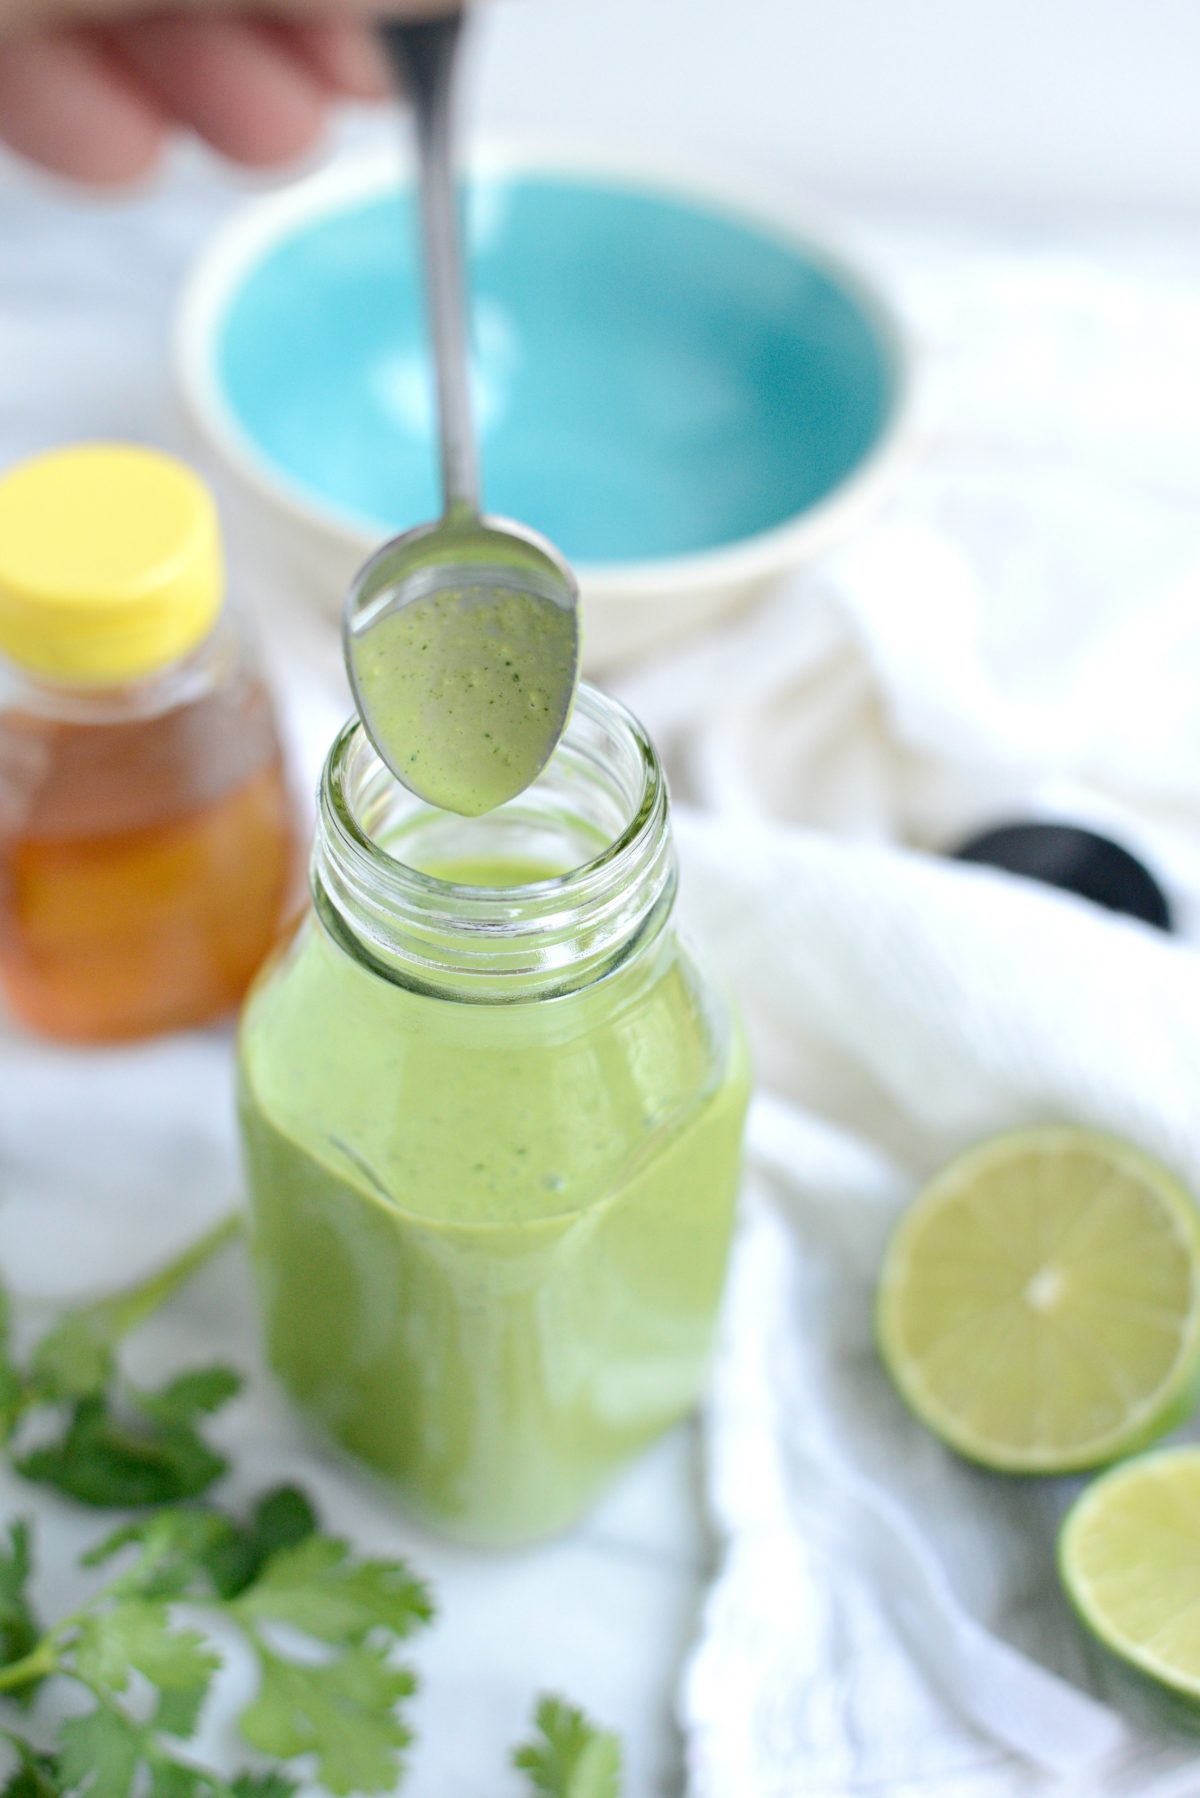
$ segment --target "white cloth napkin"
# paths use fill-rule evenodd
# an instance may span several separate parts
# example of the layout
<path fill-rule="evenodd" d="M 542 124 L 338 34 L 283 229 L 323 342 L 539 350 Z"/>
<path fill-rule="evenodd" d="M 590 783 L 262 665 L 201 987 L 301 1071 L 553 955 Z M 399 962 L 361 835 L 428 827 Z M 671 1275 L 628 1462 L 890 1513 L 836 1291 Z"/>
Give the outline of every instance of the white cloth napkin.
<path fill-rule="evenodd" d="M 687 819 L 682 832 L 691 912 L 739 987 L 766 1092 L 751 1118 L 752 1169 L 708 1420 L 711 1499 L 724 1555 L 681 1697 L 694 1798 L 839 1798 L 850 1793 L 996 1795 L 1048 1790 L 1096 1795 L 1159 1791 L 1151 1780 L 1190 1762 L 1184 1793 L 1200 1791 L 1197 1749 L 1140 1736 L 1094 1699 L 1082 1648 L 1053 1574 L 1054 1527 L 1076 1483 L 1004 1481 L 967 1468 L 929 1437 L 895 1398 L 872 1348 L 872 1290 L 887 1229 L 920 1181 L 972 1139 L 1022 1121 L 1071 1118 L 1131 1135 L 1200 1183 L 1200 956 L 1147 930 L 985 872 L 795 830 Z"/>
<path fill-rule="evenodd" d="M 751 1174 L 707 1422 L 710 1497 L 722 1559 L 681 1693 L 692 1798 L 1006 1797 L 1022 1793 L 1189 1798 L 1200 1792 L 1200 1750 L 1108 1709 L 1054 1576 L 1055 1528 L 1079 1482 L 1009 1482 L 968 1468 L 931 1440 L 894 1397 L 871 1344 L 872 1289 L 889 1226 L 920 1183 L 972 1139 L 1015 1124 L 1068 1118 L 1122 1132 L 1166 1158 L 1200 1190 L 1200 539 L 1200 290 L 1088 271 L 1057 255 L 960 271 L 909 261 L 905 295 L 933 350 L 913 462 L 890 515 L 819 572 L 733 631 L 626 679 L 622 690 L 667 746 L 680 786 L 719 815 L 682 826 L 688 908 L 741 995 L 764 1091 L 751 1122 Z M 1167 887 L 1182 933 L 1174 941 L 1069 898 L 935 856 L 976 828 L 1020 816 L 1066 817 L 1113 833 L 1146 858 Z"/>

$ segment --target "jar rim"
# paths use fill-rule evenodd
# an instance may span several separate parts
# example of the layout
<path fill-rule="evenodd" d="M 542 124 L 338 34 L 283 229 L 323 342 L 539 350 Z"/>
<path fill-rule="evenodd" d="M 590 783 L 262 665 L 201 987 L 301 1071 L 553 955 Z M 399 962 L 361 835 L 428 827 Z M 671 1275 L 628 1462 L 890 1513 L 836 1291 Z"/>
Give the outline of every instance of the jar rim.
<path fill-rule="evenodd" d="M 649 735 L 635 715 L 618 700 L 581 681 L 573 709 L 609 726 L 615 723 L 624 728 L 640 754 L 645 772 L 641 799 L 624 828 L 597 855 L 560 874 L 532 882 L 497 888 L 449 881 L 416 868 L 394 856 L 363 828 L 345 791 L 345 756 L 356 740 L 366 740 L 365 726 L 357 713 L 348 719 L 331 746 L 322 777 L 323 790 L 328 792 L 331 812 L 341 830 L 360 852 L 382 859 L 427 890 L 449 892 L 468 903 L 501 895 L 508 900 L 566 886 L 606 868 L 632 847 L 651 825 L 659 792 L 665 785 L 665 777 Z"/>
<path fill-rule="evenodd" d="M 321 778 L 318 839 L 314 853 L 314 894 L 329 899 L 360 945 L 365 934 L 394 970 L 398 959 L 441 985 L 445 974 L 532 978 L 556 973 L 578 984 L 596 956 L 631 936 L 647 913 L 674 892 L 674 862 L 669 839 L 669 801 L 665 775 L 647 730 L 621 702 L 585 683 L 581 684 L 562 745 L 529 790 L 487 817 L 496 820 L 552 786 L 573 761 L 619 800 L 624 819 L 597 853 L 560 873 L 516 885 L 490 886 L 448 880 L 404 861 L 374 834 L 364 811 L 387 796 L 412 803 L 414 817 L 440 816 L 401 786 L 375 753 L 357 716 L 335 738 Z"/>

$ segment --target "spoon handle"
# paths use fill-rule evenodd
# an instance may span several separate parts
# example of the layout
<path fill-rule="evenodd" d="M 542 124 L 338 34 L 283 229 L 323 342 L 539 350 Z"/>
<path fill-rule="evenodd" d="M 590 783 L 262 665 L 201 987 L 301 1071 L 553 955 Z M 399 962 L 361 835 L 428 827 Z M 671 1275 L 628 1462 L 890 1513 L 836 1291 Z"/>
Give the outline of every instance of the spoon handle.
<path fill-rule="evenodd" d="M 385 51 L 413 106 L 417 135 L 426 299 L 435 357 L 444 512 L 479 514 L 479 477 L 470 402 L 468 338 L 455 180 L 453 89 L 463 11 L 458 9 L 427 19 L 384 22 L 381 27 Z"/>

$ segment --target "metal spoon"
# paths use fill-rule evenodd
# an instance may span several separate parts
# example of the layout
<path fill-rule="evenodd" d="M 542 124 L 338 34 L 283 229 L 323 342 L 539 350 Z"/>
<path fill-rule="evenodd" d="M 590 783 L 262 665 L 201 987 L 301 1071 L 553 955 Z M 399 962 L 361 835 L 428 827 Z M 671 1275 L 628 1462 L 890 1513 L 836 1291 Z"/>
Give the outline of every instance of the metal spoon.
<path fill-rule="evenodd" d="M 579 674 L 580 644 L 577 583 L 561 556 L 540 535 L 503 520 L 481 517 L 469 388 L 466 320 L 454 174 L 452 97 L 463 13 L 459 9 L 430 19 L 384 25 L 384 45 L 415 113 L 426 295 L 435 356 L 444 516 L 387 542 L 361 569 L 346 600 L 342 638 L 351 686 L 367 732 L 384 761 L 407 787 L 432 803 L 467 813 L 483 812 L 524 790 L 548 761 L 566 726 Z"/>

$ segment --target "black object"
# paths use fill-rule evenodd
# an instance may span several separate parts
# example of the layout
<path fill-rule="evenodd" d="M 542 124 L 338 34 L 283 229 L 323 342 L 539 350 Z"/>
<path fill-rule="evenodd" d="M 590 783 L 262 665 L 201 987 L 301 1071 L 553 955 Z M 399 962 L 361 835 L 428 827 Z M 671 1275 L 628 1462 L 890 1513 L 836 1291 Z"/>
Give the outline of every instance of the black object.
<path fill-rule="evenodd" d="M 1173 929 L 1169 903 L 1162 889 L 1142 863 L 1116 842 L 1084 828 L 1064 823 L 1018 822 L 990 829 L 968 840 L 953 852 L 956 859 L 991 866 L 1074 893 L 1107 909 L 1130 916 L 1168 933 Z"/>

